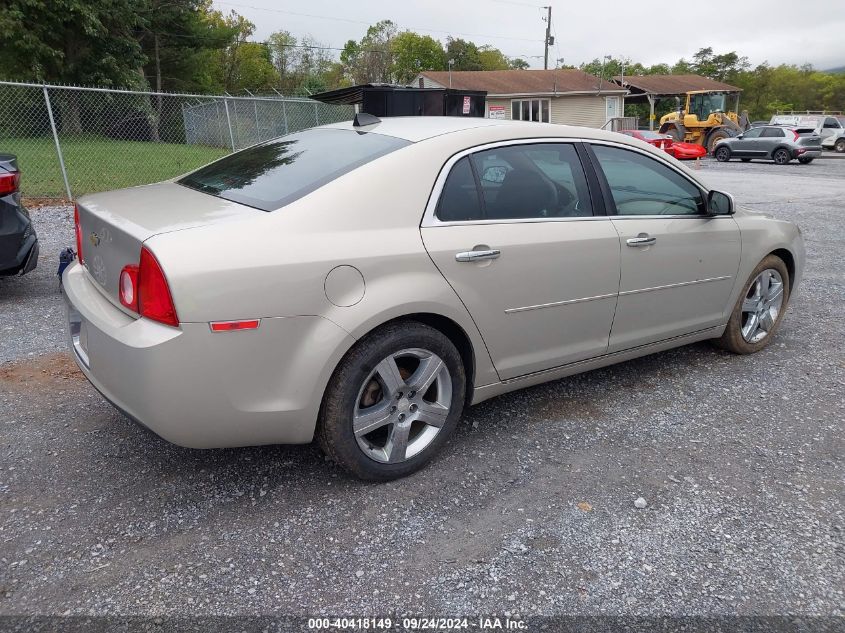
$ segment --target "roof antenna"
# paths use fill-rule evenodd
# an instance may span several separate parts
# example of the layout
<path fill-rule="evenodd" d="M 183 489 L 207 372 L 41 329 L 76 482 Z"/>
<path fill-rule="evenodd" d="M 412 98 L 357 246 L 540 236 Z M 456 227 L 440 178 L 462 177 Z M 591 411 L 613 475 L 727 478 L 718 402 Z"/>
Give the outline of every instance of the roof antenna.
<path fill-rule="evenodd" d="M 373 115 L 363 112 L 357 112 L 354 118 L 353 126 L 358 127 L 367 126 L 377 124 L 381 122 L 381 119 Z"/>

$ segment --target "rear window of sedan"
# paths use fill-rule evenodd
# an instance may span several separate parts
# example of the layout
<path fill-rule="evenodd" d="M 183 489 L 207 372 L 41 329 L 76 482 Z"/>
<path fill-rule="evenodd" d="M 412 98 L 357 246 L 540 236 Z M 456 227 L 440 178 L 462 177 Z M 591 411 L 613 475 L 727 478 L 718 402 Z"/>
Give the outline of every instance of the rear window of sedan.
<path fill-rule="evenodd" d="M 369 162 L 410 144 L 407 140 L 379 134 L 337 129 L 314 129 L 295 133 L 236 152 L 183 177 L 176 182 L 186 187 L 266 211 L 273 211 L 302 197 L 337 178 Z"/>

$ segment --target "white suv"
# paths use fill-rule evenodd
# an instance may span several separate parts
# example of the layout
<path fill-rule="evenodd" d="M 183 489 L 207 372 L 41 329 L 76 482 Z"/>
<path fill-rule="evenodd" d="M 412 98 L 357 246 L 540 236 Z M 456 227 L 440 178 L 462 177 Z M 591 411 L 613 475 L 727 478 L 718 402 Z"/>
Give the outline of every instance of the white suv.
<path fill-rule="evenodd" d="M 771 118 L 770 125 L 785 125 L 804 128 L 812 127 L 822 140 L 821 144 L 823 149 L 832 149 L 839 153 L 845 153 L 845 127 L 840 119 L 834 116 L 821 114 L 790 114 L 788 115 L 776 115 Z"/>

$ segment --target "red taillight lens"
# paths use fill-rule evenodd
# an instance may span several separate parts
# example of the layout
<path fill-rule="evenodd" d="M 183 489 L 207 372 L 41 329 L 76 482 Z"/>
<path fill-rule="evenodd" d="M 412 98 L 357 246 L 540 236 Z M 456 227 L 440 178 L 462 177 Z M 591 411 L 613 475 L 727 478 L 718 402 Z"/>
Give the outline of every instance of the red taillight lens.
<path fill-rule="evenodd" d="M 800 137 L 800 134 L 796 131 L 793 130 L 794 138 L 795 142 L 796 140 L 797 142 Z"/>
<path fill-rule="evenodd" d="M 119 280 L 119 296 L 121 304 L 135 312 L 139 312 L 138 301 L 138 278 L 139 266 L 135 265 L 126 265 L 121 272 Z"/>
<path fill-rule="evenodd" d="M 80 263 L 83 261 L 82 236 L 78 206 L 74 204 L 74 217 L 75 231 L 76 243 L 77 257 Z"/>
<path fill-rule="evenodd" d="M 137 288 L 138 306 L 140 315 L 174 327 L 178 326 L 179 322 L 166 278 L 158 262 L 154 256 L 146 247 L 142 247 L 139 267 Z"/>
<path fill-rule="evenodd" d="M 0 174 L 0 195 L 4 196 L 8 194 L 14 193 L 18 190 L 20 181 L 20 172 L 16 172 L 12 173 L 6 173 Z"/>

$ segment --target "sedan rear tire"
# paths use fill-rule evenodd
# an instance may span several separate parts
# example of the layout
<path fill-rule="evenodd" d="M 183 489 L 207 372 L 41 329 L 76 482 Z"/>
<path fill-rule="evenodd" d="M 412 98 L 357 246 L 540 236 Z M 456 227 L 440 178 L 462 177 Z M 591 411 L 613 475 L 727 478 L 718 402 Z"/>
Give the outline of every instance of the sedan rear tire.
<path fill-rule="evenodd" d="M 738 299 L 723 335 L 715 341 L 718 346 L 738 354 L 750 354 L 761 350 L 770 343 L 784 316 L 790 295 L 791 283 L 788 270 L 783 260 L 774 255 L 769 255 L 760 262 L 751 275 Z"/>
<path fill-rule="evenodd" d="M 361 479 L 376 481 L 386 481 L 406 476 L 421 468 L 449 438 L 462 414 L 466 390 L 466 377 L 460 354 L 451 341 L 436 329 L 415 321 L 404 321 L 387 325 L 362 338 L 346 355 L 333 374 L 323 400 L 317 434 L 320 446 L 330 459 Z"/>

